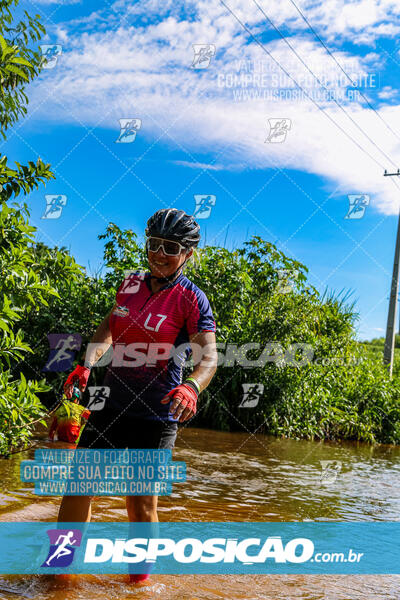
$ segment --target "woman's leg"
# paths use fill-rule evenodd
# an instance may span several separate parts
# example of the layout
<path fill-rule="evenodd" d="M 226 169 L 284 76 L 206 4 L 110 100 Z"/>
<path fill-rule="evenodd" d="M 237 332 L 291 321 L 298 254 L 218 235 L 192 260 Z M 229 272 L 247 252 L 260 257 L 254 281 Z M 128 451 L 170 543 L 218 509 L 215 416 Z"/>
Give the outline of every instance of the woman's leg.
<path fill-rule="evenodd" d="M 126 505 L 128 514 L 128 518 L 131 523 L 145 522 L 158 523 L 158 518 L 157 509 L 158 497 L 156 496 L 126 496 Z M 129 576 L 130 583 L 139 583 L 143 582 L 149 578 L 149 572 L 140 574 L 130 573 Z M 152 565 L 148 562 L 147 569 L 150 570 Z M 131 535 L 135 535 L 133 531 Z M 132 569 L 135 567 L 132 564 Z"/>
<path fill-rule="evenodd" d="M 91 516 L 91 506 L 92 496 L 64 496 L 61 503 L 58 516 L 58 522 L 90 522 Z"/>
<path fill-rule="evenodd" d="M 129 522 L 158 522 L 157 506 L 158 502 L 158 496 L 126 496 L 126 504 L 128 515 Z"/>
<path fill-rule="evenodd" d="M 89 523 L 91 518 L 91 502 L 94 497 L 88 496 L 64 496 L 62 499 L 59 510 L 58 518 L 58 522 L 76 522 Z M 54 576 L 56 582 L 60 582 L 64 585 L 67 583 L 72 583 L 75 581 L 76 575 L 70 574 L 58 574 Z"/>

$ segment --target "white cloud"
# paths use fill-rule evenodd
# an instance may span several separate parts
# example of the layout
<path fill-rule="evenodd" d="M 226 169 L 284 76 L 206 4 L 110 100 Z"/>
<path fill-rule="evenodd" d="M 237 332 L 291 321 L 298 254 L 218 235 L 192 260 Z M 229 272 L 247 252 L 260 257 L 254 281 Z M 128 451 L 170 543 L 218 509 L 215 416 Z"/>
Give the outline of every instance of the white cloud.
<path fill-rule="evenodd" d="M 201 170 L 209 170 L 216 171 L 225 170 L 226 166 L 219 164 L 197 162 L 193 162 L 181 160 L 173 160 L 172 163 L 178 165 Z"/>
<path fill-rule="evenodd" d="M 56 32 L 57 41 L 62 44 L 66 44 L 68 41 L 68 33 L 66 29 L 62 27 L 58 26 L 57 25 Z"/>
<path fill-rule="evenodd" d="M 52 70 L 52 85 L 56 82 L 61 103 L 44 109 L 46 118 L 75 121 L 71 113 L 87 126 L 99 125 L 116 129 L 119 117 L 139 117 L 143 120 L 140 134 L 152 143 L 161 135 L 160 143 L 188 151 L 186 165 L 204 163 L 195 156 L 199 152 L 215 156 L 216 164 L 231 168 L 268 168 L 297 169 L 325 177 L 335 187 L 340 185 L 340 193 L 369 193 L 374 208 L 388 214 L 397 213 L 399 193 L 393 182 L 382 177 L 382 169 L 393 167 L 333 103 L 318 96 L 318 85 L 281 39 L 264 43 L 267 49 L 317 100 L 329 115 L 381 164 L 382 168 L 364 154 L 308 100 L 295 97 L 296 86 L 287 80 L 258 45 L 243 31 L 235 20 L 217 0 L 200 0 L 190 3 L 150 0 L 134 4 L 119 0 L 109 12 L 109 26 L 118 18 L 119 28 L 100 30 L 97 25 L 105 15 L 98 12 L 74 22 L 74 29 L 63 22 L 60 32 L 68 39 L 70 50 L 65 47 L 56 68 Z M 316 21 L 328 37 L 336 36 L 336 40 L 367 31 L 370 37 L 381 27 L 384 8 L 392 15 L 400 12 L 400 5 L 383 0 L 377 5 L 371 0 L 362 0 L 350 6 L 341 0 L 328 0 L 322 4 L 310 5 L 306 12 L 312 23 Z M 340 81 L 341 72 L 322 47 L 306 33 L 290 4 L 273 3 L 268 9 L 278 24 L 290 23 L 293 28 L 290 40 L 296 50 L 337 95 L 343 91 Z M 387 131 L 374 113 L 357 102 L 345 97 L 340 99 L 354 120 L 400 165 L 399 141 Z M 382 67 L 382 57 L 375 53 L 368 53 L 365 58 L 335 48 L 335 56 L 354 76 L 365 76 Z M 260 36 L 269 30 L 255 5 L 238 0 L 230 0 L 231 9 Z M 291 118 L 292 126 L 283 144 L 266 144 L 268 118 Z M 218 49 L 207 70 L 191 70 L 194 43 L 214 43 Z M 242 101 L 233 92 L 249 92 L 249 87 L 228 88 L 227 81 L 235 76 L 252 78 L 253 89 L 260 97 Z M 380 107 L 380 114 L 400 133 L 400 105 Z M 274 84 L 288 88 L 288 97 L 275 100 L 264 96 L 264 92 L 278 91 Z M 42 102 L 44 82 L 36 87 L 36 103 Z M 146 25 L 140 18 L 156 14 L 156 21 Z M 383 88 L 380 92 L 381 101 L 387 99 L 391 89 Z M 357 21 L 354 12 L 364 8 L 366 13 Z"/>
<path fill-rule="evenodd" d="M 311 2 L 303 6 L 311 23 L 317 23 L 319 32 L 327 35 L 329 42 L 336 42 L 339 36 L 356 44 L 373 44 L 375 38 L 380 35 L 388 35 L 393 37 L 399 32 L 400 26 L 398 20 L 400 9 L 399 3 L 393 0 L 362 0 L 349 2 L 345 0 L 327 0 L 312 6 Z"/>
<path fill-rule="evenodd" d="M 380 92 L 378 92 L 378 97 L 383 100 L 389 100 L 393 98 L 398 97 L 398 90 L 393 89 L 389 86 L 384 86 Z"/>

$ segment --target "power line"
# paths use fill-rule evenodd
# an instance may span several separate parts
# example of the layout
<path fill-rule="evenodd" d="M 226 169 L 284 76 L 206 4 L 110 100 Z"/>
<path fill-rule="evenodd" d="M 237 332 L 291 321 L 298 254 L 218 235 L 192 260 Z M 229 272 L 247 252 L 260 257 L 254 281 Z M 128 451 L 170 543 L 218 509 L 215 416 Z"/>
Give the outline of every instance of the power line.
<path fill-rule="evenodd" d="M 223 0 L 219 0 L 238 22 L 242 27 L 263 50 L 295 84 L 298 88 L 302 90 L 315 106 L 343 133 L 365 154 L 382 169 L 386 168 L 366 150 L 331 117 L 302 87 L 279 62 L 278 60 L 274 58 L 270 52 L 265 47 L 253 34 L 249 29 L 230 8 Z"/>
<path fill-rule="evenodd" d="M 309 68 L 307 64 L 298 53 L 296 50 L 270 18 L 265 12 L 262 7 L 258 4 L 257 0 L 253 0 L 254 3 L 259 9 L 268 21 L 270 24 L 296 56 L 307 70 L 326 91 L 329 89 L 323 84 L 315 73 Z M 391 164 L 397 167 L 397 164 L 387 155 L 385 151 L 381 149 L 353 118 L 345 108 L 333 97 L 332 99 L 338 107 L 365 136 L 369 141 L 372 144 L 380 151 Z"/>
<path fill-rule="evenodd" d="M 328 47 L 319 35 L 312 26 L 309 21 L 295 2 L 294 0 L 289 0 L 299 13 L 309 28 L 317 39 L 322 45 L 349 81 L 353 87 L 354 83 L 350 76 L 342 66 Z M 371 104 L 366 95 L 360 90 L 358 90 L 362 98 L 364 99 L 368 106 L 378 117 L 385 125 L 390 132 L 400 141 L 400 137 L 392 128 L 387 122 L 377 111 Z"/>

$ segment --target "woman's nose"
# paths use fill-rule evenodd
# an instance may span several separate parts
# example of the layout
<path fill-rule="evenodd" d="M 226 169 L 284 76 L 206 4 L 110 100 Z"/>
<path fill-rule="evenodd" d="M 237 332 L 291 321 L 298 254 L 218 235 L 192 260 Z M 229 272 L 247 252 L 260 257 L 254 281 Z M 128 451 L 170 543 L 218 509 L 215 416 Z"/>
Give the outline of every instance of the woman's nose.
<path fill-rule="evenodd" d="M 155 254 L 155 256 L 165 257 L 166 256 L 165 254 L 162 246 L 160 246 Z"/>

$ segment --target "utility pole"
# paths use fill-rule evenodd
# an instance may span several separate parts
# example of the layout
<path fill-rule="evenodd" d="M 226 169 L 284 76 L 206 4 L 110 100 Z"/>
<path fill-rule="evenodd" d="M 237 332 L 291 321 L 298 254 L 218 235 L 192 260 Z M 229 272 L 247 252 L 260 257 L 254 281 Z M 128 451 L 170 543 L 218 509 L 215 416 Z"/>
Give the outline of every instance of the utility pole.
<path fill-rule="evenodd" d="M 389 306 L 384 351 L 384 363 L 388 368 L 389 376 L 392 377 L 395 338 L 395 328 L 399 282 L 400 250 L 400 212 L 399 214 L 395 250 L 393 266 L 392 280 L 391 285 Z M 383 176 L 400 176 L 400 168 L 394 173 L 388 173 L 386 169 Z"/>

